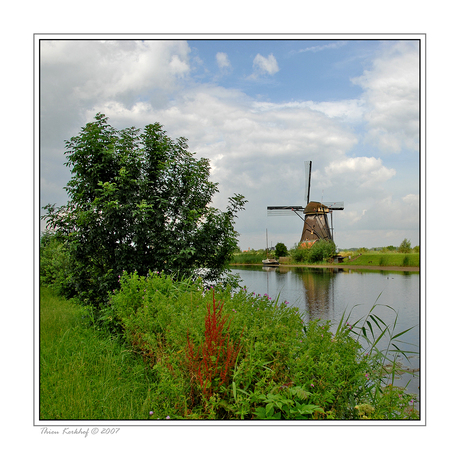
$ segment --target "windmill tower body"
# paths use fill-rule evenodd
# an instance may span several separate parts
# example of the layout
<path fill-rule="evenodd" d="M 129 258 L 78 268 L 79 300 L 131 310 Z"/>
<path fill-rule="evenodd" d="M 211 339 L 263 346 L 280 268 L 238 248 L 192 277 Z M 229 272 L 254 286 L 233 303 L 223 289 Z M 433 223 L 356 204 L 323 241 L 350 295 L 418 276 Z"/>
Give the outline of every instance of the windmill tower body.
<path fill-rule="evenodd" d="M 344 210 L 344 202 L 324 202 L 310 201 L 310 192 L 311 172 L 312 162 L 305 162 L 306 168 L 306 183 L 305 196 L 307 203 L 305 207 L 301 206 L 267 206 L 269 216 L 278 215 L 288 215 L 294 213 L 298 215 L 303 221 L 303 227 L 300 242 L 310 246 L 315 242 L 319 240 L 333 240 L 332 211 L 337 210 Z M 329 225 L 328 215 L 330 214 L 331 218 L 331 224 Z M 303 216 L 299 213 L 302 212 Z"/>

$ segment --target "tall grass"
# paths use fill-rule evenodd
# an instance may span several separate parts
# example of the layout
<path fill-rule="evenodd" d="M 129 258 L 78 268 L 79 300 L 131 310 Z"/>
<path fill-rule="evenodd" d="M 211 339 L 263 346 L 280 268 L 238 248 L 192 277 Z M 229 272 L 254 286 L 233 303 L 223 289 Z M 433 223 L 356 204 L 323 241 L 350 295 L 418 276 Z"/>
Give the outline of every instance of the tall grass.
<path fill-rule="evenodd" d="M 408 363 L 411 356 L 418 355 L 418 351 L 414 351 L 415 344 L 410 344 L 402 340 L 403 336 L 416 326 L 397 332 L 398 314 L 391 306 L 377 303 L 380 295 L 365 317 L 359 319 L 350 324 L 353 308 L 345 318 L 346 311 L 342 316 L 337 327 L 338 335 L 346 328 L 354 335 L 357 341 L 362 344 L 362 351 L 369 359 L 369 372 L 367 376 L 369 383 L 366 389 L 367 395 L 367 403 L 358 406 L 361 418 L 393 419 L 398 418 L 418 418 L 419 414 L 415 407 L 419 395 L 412 394 L 406 391 L 407 385 L 403 387 L 396 385 L 396 379 L 404 372 L 412 373 L 412 370 L 404 370 L 401 359 L 405 359 Z M 394 320 L 388 324 L 377 315 L 377 309 L 390 309 L 394 315 Z"/>
<path fill-rule="evenodd" d="M 39 366 L 40 398 L 40 406 L 39 415 L 41 420 L 87 420 L 110 419 L 122 420 L 147 418 L 151 404 L 150 389 L 152 384 L 148 369 L 144 365 L 141 358 L 125 347 L 114 340 L 100 335 L 94 328 L 88 326 L 82 317 L 86 313 L 74 303 L 57 297 L 50 288 L 40 288 L 40 362 Z"/>
<path fill-rule="evenodd" d="M 231 264 L 262 264 L 262 260 L 267 259 L 267 253 L 262 250 L 257 251 L 252 251 L 240 253 L 233 254 Z M 274 257 L 274 255 L 269 253 L 269 257 Z"/>

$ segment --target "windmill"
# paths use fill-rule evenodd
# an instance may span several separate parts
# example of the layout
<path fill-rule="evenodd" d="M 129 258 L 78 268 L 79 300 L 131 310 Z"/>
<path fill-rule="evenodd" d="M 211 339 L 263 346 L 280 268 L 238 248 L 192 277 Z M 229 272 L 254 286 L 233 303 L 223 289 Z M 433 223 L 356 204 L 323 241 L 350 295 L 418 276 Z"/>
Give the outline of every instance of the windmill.
<path fill-rule="evenodd" d="M 268 206 L 267 211 L 269 216 L 291 215 L 294 213 L 302 219 L 303 223 L 303 228 L 300 242 L 305 242 L 311 246 L 315 241 L 323 239 L 328 240 L 333 240 L 332 211 L 344 209 L 344 202 L 326 202 L 322 203 L 317 201 L 310 201 L 311 170 L 312 166 L 312 161 L 305 162 L 305 178 L 306 182 L 305 189 L 305 194 L 306 206 Z M 328 214 L 331 216 L 331 225 L 329 225 Z M 303 211 L 303 216 L 299 213 Z"/>

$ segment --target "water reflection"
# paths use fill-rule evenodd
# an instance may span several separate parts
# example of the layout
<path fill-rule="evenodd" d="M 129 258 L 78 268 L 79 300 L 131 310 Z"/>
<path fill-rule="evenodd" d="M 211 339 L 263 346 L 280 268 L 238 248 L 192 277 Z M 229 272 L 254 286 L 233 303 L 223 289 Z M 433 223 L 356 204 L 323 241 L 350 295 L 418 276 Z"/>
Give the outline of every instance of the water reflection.
<path fill-rule="evenodd" d="M 353 310 L 351 318 L 355 320 L 364 315 L 377 303 L 390 306 L 398 312 L 400 325 L 410 327 L 419 324 L 419 272 L 391 272 L 380 270 L 355 270 L 336 268 L 311 268 L 278 266 L 280 267 L 264 267 L 252 266 L 234 268 L 232 272 L 240 275 L 243 284 L 251 291 L 262 294 L 266 293 L 273 298 L 279 295 L 281 301 L 286 300 L 298 308 L 304 315 L 306 320 L 317 319 L 338 321 L 344 312 Z"/>

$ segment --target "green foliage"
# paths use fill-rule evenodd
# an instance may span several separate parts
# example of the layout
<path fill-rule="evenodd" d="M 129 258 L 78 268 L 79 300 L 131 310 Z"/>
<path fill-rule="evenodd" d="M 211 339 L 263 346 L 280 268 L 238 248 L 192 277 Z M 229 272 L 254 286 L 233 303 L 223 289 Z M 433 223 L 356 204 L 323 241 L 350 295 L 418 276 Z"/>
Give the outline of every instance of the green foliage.
<path fill-rule="evenodd" d="M 398 398 L 400 405 L 389 407 L 390 400 L 385 391 L 383 366 L 389 363 L 391 349 L 381 351 L 382 333 L 391 330 L 372 312 L 360 323 L 348 324 L 343 317 L 334 334 L 330 322 L 311 321 L 305 325 L 297 310 L 276 299 L 248 293 L 243 288 L 236 292 L 219 286 L 203 292 L 203 284 L 187 279 L 175 281 L 168 275 L 150 272 L 146 277 L 126 273 L 120 277 L 119 289 L 114 292 L 99 324 L 102 330 L 110 331 L 125 342 L 126 346 L 141 356 L 153 374 L 152 399 L 153 417 L 168 415 L 177 419 L 304 419 L 321 418 L 346 420 L 366 417 L 363 404 L 373 407 L 372 417 L 407 418 L 406 411 L 413 399 L 411 394 Z M 396 345 L 401 334 L 393 334 L 391 343 Z M 369 345 L 364 350 L 361 338 Z"/>
<path fill-rule="evenodd" d="M 335 243 L 331 240 L 317 240 L 314 244 L 309 247 L 306 243 L 302 242 L 297 245 L 291 252 L 291 256 L 295 262 L 316 263 L 329 259 L 336 253 L 336 247 Z"/>
<path fill-rule="evenodd" d="M 369 361 L 369 370 L 365 373 L 368 384 L 366 390 L 366 403 L 357 404 L 354 409 L 358 411 L 358 418 L 365 419 L 419 419 L 419 413 L 415 408 L 416 396 L 407 392 L 402 388 L 395 385 L 395 380 L 398 375 L 404 372 L 399 358 L 403 357 L 408 360 L 410 356 L 417 355 L 416 351 L 405 349 L 407 343 L 400 338 L 414 327 L 398 332 L 397 331 L 398 314 L 393 308 L 387 305 L 377 304 L 378 299 L 365 317 L 355 321 L 353 325 L 346 322 L 351 334 L 355 335 L 358 342 L 364 342 L 363 350 Z M 386 324 L 377 314 L 379 307 L 392 310 L 395 316 L 393 323 Z M 339 325 L 339 330 L 345 322 L 344 314 Z M 350 311 L 347 320 L 352 315 Z"/>
<path fill-rule="evenodd" d="M 289 253 L 288 249 L 284 243 L 277 243 L 275 247 L 275 257 L 279 258 L 280 257 L 285 257 L 289 255 Z"/>
<path fill-rule="evenodd" d="M 401 243 L 398 249 L 398 252 L 403 253 L 409 253 L 411 250 L 411 244 L 410 240 L 406 239 L 404 239 Z"/>
<path fill-rule="evenodd" d="M 65 240 L 59 238 L 54 234 L 50 232 L 45 232 L 41 235 L 40 242 L 40 250 L 39 254 L 40 260 L 39 266 L 40 280 L 40 284 L 44 286 L 51 286 L 61 295 L 71 296 L 76 293 L 72 287 L 71 279 L 72 273 L 71 274 L 70 254 Z"/>
<path fill-rule="evenodd" d="M 322 408 L 313 404 L 308 404 L 305 402 L 312 394 L 300 387 L 282 389 L 279 393 L 270 393 L 267 395 L 260 395 L 259 399 L 265 406 L 260 406 L 255 409 L 254 414 L 256 419 L 306 419 L 311 418 L 312 414 L 319 413 L 324 413 Z"/>
<path fill-rule="evenodd" d="M 275 247 L 275 257 L 277 258 L 281 257 L 285 257 L 289 255 L 289 252 L 285 244 L 280 242 L 281 243 L 277 243 Z"/>
<path fill-rule="evenodd" d="M 66 189 L 70 199 L 67 205 L 58 208 L 50 204 L 45 206 L 47 225 L 65 242 L 69 257 L 68 270 L 70 274 L 68 283 L 79 296 L 97 307 L 106 300 L 108 292 L 116 288 L 117 278 L 124 270 L 145 275 L 151 270 L 165 272 L 178 278 L 191 275 L 198 268 L 207 268 L 206 276 L 211 280 L 219 279 L 224 273 L 237 244 L 237 234 L 234 227 L 237 212 L 243 208 L 245 201 L 241 195 L 232 196 L 225 212 L 209 206 L 218 186 L 209 180 L 210 168 L 208 159 L 197 159 L 189 152 L 185 138 L 171 140 L 158 123 L 146 126 L 143 131 L 133 128 L 118 130 L 109 125 L 106 116 L 97 113 L 94 122 L 88 123 L 79 134 L 66 142 L 66 164 L 71 170 L 72 175 Z"/>
<path fill-rule="evenodd" d="M 261 264 L 263 260 L 267 258 L 267 254 L 265 250 L 252 250 L 241 253 L 237 253 L 233 254 L 231 262 L 233 264 Z"/>
<path fill-rule="evenodd" d="M 311 246 L 310 251 L 309 262 L 319 262 L 323 260 L 331 258 L 336 252 L 336 248 L 335 243 L 331 240 L 318 240 Z"/>
<path fill-rule="evenodd" d="M 393 384 L 401 369 L 398 356 L 408 356 L 400 340 L 406 331 L 396 332 L 396 323 L 387 325 L 379 317 L 376 304 L 365 318 L 349 323 L 351 314 L 343 316 L 333 334 L 330 322 L 312 321 L 305 325 L 298 311 L 285 303 L 241 290 L 235 292 L 220 286 L 204 291 L 201 282 L 188 279 L 176 282 L 170 275 L 151 273 L 145 277 L 125 273 L 120 277 L 119 288 L 114 292 L 102 318 L 88 327 L 87 311 L 75 302 L 59 299 L 48 288 L 41 288 L 40 331 L 40 419 L 120 419 L 292 419 L 418 419 L 414 396 Z M 197 378 L 200 356 L 220 371 L 212 375 L 210 382 L 201 384 Z M 215 353 L 196 353 L 213 347 L 213 337 L 220 346 L 214 348 Z M 194 357 L 186 354 L 191 343 Z M 225 369 L 226 361 L 234 363 Z M 190 366 L 190 357 L 195 365 Z"/>

